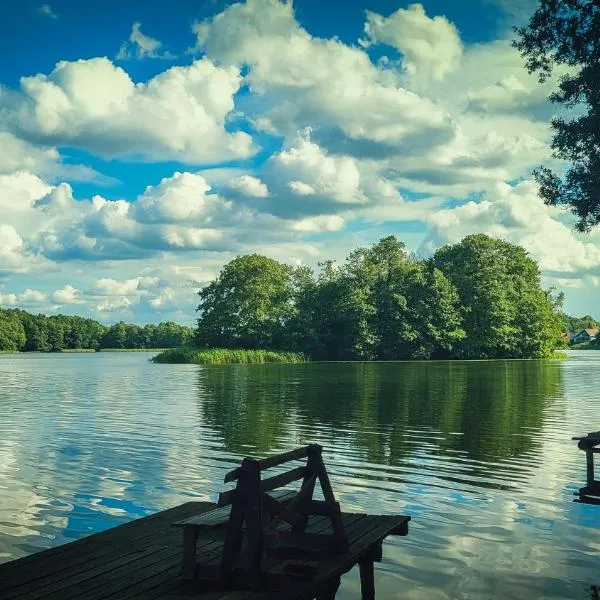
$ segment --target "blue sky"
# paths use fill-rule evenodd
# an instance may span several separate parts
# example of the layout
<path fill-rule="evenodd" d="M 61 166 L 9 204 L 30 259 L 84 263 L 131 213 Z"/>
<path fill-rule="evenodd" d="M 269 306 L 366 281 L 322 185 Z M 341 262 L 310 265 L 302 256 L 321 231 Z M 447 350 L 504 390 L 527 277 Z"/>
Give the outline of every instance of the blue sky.
<path fill-rule="evenodd" d="M 522 23 L 536 6 L 532 0 L 393 2 L 330 2 L 265 0 L 152 3 L 139 1 L 92 3 L 57 0 L 47 3 L 7 1 L 0 5 L 0 304 L 38 311 L 85 314 L 106 322 L 122 319 L 143 322 L 171 319 L 192 323 L 197 291 L 237 254 L 257 251 L 284 261 L 313 266 L 325 258 L 343 259 L 350 249 L 394 232 L 414 251 L 424 255 L 479 230 L 524 245 L 540 263 L 546 284 L 565 290 L 571 313 L 593 312 L 600 278 L 600 233 L 575 234 L 569 213 L 542 205 L 530 176 L 532 168 L 549 159 L 551 107 L 545 99 L 557 80 L 541 85 L 523 69 L 521 57 L 510 47 L 511 25 Z"/>

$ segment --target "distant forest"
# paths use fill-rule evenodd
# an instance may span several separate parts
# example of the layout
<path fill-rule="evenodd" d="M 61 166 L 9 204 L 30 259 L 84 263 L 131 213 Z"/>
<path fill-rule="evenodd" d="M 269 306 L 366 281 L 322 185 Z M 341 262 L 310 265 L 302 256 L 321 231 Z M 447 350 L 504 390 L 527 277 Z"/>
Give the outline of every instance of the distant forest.
<path fill-rule="evenodd" d="M 194 335 L 192 328 L 169 322 L 141 326 L 119 322 L 110 326 L 106 326 L 94 320 L 77 316 L 54 315 L 49 317 L 42 314 L 34 315 L 19 309 L 0 309 L 0 351 L 25 351 L 56 352 L 81 349 L 133 349 L 181 347 L 188 344 Z"/>

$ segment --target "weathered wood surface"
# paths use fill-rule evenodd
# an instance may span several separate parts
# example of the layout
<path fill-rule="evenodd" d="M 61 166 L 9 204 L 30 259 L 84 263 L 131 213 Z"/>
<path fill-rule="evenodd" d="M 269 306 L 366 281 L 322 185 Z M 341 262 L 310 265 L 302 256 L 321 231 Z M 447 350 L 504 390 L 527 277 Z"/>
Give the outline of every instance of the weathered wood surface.
<path fill-rule="evenodd" d="M 256 600 L 333 598 L 341 575 L 359 563 L 369 579 L 370 564 L 378 559 L 377 550 L 384 538 L 394 532 L 405 535 L 409 517 L 341 514 L 341 521 L 349 542 L 349 552 L 340 554 L 308 553 L 285 549 L 267 558 L 267 569 L 279 588 L 274 591 L 220 590 L 203 581 L 185 581 L 181 574 L 182 537 L 180 529 L 172 527 L 172 523 L 215 508 L 215 504 L 191 502 L 62 546 L 0 565 L 0 599 L 5 600 L 157 600 L 193 599 L 200 600 Z M 218 568 L 222 555 L 223 541 L 198 539 L 196 561 L 205 568 Z M 327 516 L 310 516 L 306 531 L 312 534 L 332 534 L 331 522 Z"/>
<path fill-rule="evenodd" d="M 204 579 L 223 582 L 231 580 L 235 568 L 237 580 L 245 582 L 254 589 L 263 589 L 268 575 L 264 568 L 265 551 L 277 550 L 284 547 L 305 550 L 336 552 L 348 551 L 348 542 L 341 519 L 340 507 L 335 498 L 322 456 L 322 446 L 313 444 L 263 459 L 244 458 L 240 467 L 225 475 L 225 482 L 237 481 L 234 489 L 220 493 L 218 504 L 223 508 L 197 518 L 174 523 L 183 529 L 183 573 L 187 579 Z M 214 539 L 223 538 L 223 549 L 219 566 L 196 565 L 196 541 L 202 536 Z M 306 531 L 310 516 L 327 516 L 333 531 L 317 535 Z M 266 478 L 262 477 L 263 472 L 274 466 L 279 466 L 306 457 L 306 464 Z M 302 480 L 299 490 L 284 502 L 276 497 L 289 484 Z M 317 480 L 325 499 L 315 504 L 313 496 Z M 279 530 L 281 526 L 288 526 L 284 533 Z M 215 537 L 215 530 L 220 530 L 219 536 Z"/>

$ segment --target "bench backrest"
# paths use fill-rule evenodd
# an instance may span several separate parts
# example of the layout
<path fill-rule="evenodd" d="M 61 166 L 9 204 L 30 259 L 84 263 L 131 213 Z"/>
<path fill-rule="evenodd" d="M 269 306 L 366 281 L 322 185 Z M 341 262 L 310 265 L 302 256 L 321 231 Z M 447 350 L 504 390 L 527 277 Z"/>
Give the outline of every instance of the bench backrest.
<path fill-rule="evenodd" d="M 295 481 L 306 480 L 313 476 L 321 481 L 321 485 L 330 488 L 328 477 L 322 458 L 322 447 L 317 444 L 311 444 L 286 452 L 261 459 L 244 458 L 240 466 L 225 474 L 224 483 L 238 481 L 246 475 L 251 477 L 260 476 L 260 493 L 268 492 L 285 486 Z M 304 458 L 308 459 L 306 465 L 293 468 L 289 470 L 267 478 L 262 479 L 262 472 L 273 467 Z M 233 489 L 220 493 L 218 503 L 220 507 L 231 503 L 237 490 Z M 329 488 L 327 491 L 323 488 L 324 493 L 329 492 Z"/>

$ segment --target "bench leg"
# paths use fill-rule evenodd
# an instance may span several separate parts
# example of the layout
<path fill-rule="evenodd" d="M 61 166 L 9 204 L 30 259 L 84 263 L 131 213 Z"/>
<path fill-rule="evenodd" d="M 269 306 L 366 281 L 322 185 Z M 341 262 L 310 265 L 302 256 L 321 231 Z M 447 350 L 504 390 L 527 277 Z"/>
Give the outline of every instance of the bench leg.
<path fill-rule="evenodd" d="M 335 600 L 335 596 L 340 585 L 340 577 L 336 577 L 328 582 L 324 588 L 316 595 L 316 600 Z"/>
<path fill-rule="evenodd" d="M 594 469 L 594 454 L 592 448 L 586 450 L 586 455 L 587 477 L 587 485 L 592 486 L 594 482 L 595 478 Z"/>
<path fill-rule="evenodd" d="M 185 579 L 194 579 L 196 567 L 196 549 L 197 533 L 195 527 L 183 527 L 183 555 L 182 574 Z"/>
<path fill-rule="evenodd" d="M 362 600 L 375 600 L 374 568 L 374 563 L 371 557 L 359 562 L 361 589 L 361 596 Z"/>

